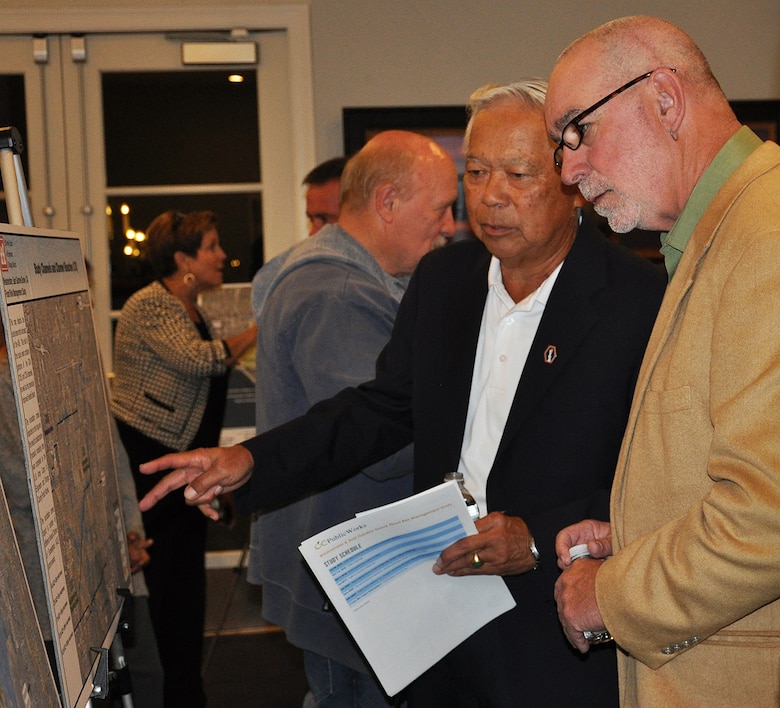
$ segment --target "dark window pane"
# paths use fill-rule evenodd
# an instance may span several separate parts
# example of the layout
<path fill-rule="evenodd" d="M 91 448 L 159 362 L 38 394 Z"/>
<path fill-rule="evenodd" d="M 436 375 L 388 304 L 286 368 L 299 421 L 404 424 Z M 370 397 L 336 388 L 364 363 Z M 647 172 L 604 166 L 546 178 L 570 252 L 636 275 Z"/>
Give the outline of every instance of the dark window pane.
<path fill-rule="evenodd" d="M 256 79 L 254 71 L 241 72 L 244 77 L 243 83 L 230 83 L 227 70 L 138 73 L 105 73 L 102 78 L 107 180 L 109 186 L 260 182 Z"/>
<path fill-rule="evenodd" d="M 27 133 L 24 79 L 23 75 L 9 74 L 0 74 L 0 127 L 14 126 L 21 132 L 23 148 L 26 144 L 27 138 Z M 30 185 L 29 165 L 26 150 L 22 150 L 21 157 L 26 183 Z M 4 222 L 8 221 L 4 206 L 0 219 Z M 0 187 L 3 182 L 0 178 Z"/>
<path fill-rule="evenodd" d="M 126 238 L 126 228 L 145 232 L 148 226 L 157 215 L 172 208 L 184 212 L 198 210 L 212 210 L 219 216 L 218 228 L 221 244 L 227 255 L 224 282 L 249 282 L 262 263 L 262 217 L 260 194 L 201 194 L 183 196 L 170 196 L 112 197 L 109 201 L 111 214 L 107 216 L 111 259 L 112 309 L 120 309 L 130 295 L 153 279 L 153 275 L 146 259 L 144 242 L 133 242 Z M 124 220 L 121 212 L 122 203 L 130 207 L 129 213 Z M 126 255 L 124 251 L 126 246 L 138 248 L 136 254 Z"/>

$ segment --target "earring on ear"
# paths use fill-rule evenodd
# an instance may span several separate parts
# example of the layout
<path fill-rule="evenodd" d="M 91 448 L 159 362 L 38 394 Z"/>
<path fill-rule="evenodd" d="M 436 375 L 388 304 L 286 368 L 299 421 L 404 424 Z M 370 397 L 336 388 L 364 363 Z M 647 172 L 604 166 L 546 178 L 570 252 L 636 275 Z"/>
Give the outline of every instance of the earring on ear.
<path fill-rule="evenodd" d="M 187 272 L 183 277 L 183 281 L 186 285 L 191 286 L 195 283 L 196 278 L 194 274 L 190 272 Z"/>

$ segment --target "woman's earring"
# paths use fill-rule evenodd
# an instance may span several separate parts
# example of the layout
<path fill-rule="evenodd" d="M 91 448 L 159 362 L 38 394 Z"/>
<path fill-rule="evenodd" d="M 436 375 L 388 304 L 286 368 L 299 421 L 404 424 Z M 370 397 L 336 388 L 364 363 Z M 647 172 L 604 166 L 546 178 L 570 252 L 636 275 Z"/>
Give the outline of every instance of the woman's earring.
<path fill-rule="evenodd" d="M 190 272 L 187 272 L 183 277 L 183 281 L 186 285 L 191 286 L 195 283 L 196 278 L 194 274 Z"/>

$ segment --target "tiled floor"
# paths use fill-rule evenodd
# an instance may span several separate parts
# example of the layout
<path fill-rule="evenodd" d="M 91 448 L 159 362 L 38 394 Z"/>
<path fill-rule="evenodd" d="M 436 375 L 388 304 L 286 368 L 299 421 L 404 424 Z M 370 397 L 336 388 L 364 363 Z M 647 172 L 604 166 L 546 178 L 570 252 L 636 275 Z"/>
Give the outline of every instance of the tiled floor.
<path fill-rule="evenodd" d="M 265 622 L 261 616 L 262 593 L 260 588 L 247 582 L 244 553 L 249 533 L 248 519 L 239 516 L 231 529 L 211 524 L 209 530 L 207 568 L 207 607 L 205 624 L 203 676 L 209 708 L 300 708 L 307 689 L 300 650 L 288 644 L 280 629 Z"/>
<path fill-rule="evenodd" d="M 287 644 L 281 631 L 263 634 L 222 636 L 217 639 L 215 649 L 204 675 L 205 687 L 209 708 L 301 708 L 306 690 L 301 656 L 299 651 Z"/>
<path fill-rule="evenodd" d="M 283 633 L 277 628 L 265 622 L 260 615 L 261 590 L 247 582 L 245 569 L 224 568 L 207 570 L 207 608 L 203 673 L 209 708 L 244 708 L 255 707 L 282 708 L 300 708 L 306 691 L 301 652 L 287 643 Z"/>
<path fill-rule="evenodd" d="M 262 619 L 261 612 L 262 592 L 260 587 L 247 582 L 245 568 L 209 568 L 207 572 L 207 607 L 205 623 L 205 634 L 208 644 L 208 638 L 219 632 L 232 634 L 245 633 L 258 633 L 269 630 L 270 626 Z"/>

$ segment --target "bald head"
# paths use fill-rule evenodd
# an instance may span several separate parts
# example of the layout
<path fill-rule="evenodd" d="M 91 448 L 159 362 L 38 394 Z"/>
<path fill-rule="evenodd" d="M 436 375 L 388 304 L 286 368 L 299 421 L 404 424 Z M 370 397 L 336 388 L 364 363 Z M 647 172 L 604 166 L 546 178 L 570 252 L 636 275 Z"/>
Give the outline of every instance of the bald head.
<path fill-rule="evenodd" d="M 702 52 L 682 29 L 657 17 L 631 16 L 609 22 L 580 37 L 561 53 L 550 76 L 545 112 L 548 133 L 560 146 L 557 155 L 564 183 L 578 185 L 583 195 L 593 203 L 597 212 L 607 217 L 613 230 L 623 232 L 638 228 L 667 231 L 675 222 L 700 177 L 729 138 L 739 129 L 739 125 Z"/>
<path fill-rule="evenodd" d="M 452 206 L 457 196 L 457 171 L 452 159 L 437 143 L 422 135 L 406 131 L 391 130 L 377 134 L 348 162 L 341 179 L 341 213 L 338 224 L 368 250 L 387 273 L 401 275 L 410 273 L 424 254 L 454 232 Z"/>
<path fill-rule="evenodd" d="M 636 74 L 661 66 L 674 67 L 691 83 L 703 88 L 718 89 L 717 82 L 704 55 L 689 35 L 677 26 L 659 18 L 648 16 L 633 16 L 617 19 L 600 26 L 576 40 L 560 54 L 557 64 L 584 51 L 599 55 L 602 62 L 597 71 L 604 83 L 619 85 Z"/>
<path fill-rule="evenodd" d="M 385 183 L 393 183 L 403 196 L 408 196 L 415 170 L 424 162 L 431 163 L 451 159 L 438 144 L 423 135 L 407 131 L 397 130 L 382 131 L 369 140 L 359 152 L 349 160 L 342 176 L 341 193 L 342 208 L 347 208 L 353 211 L 360 211 L 370 206 L 372 195 L 379 186 Z"/>

